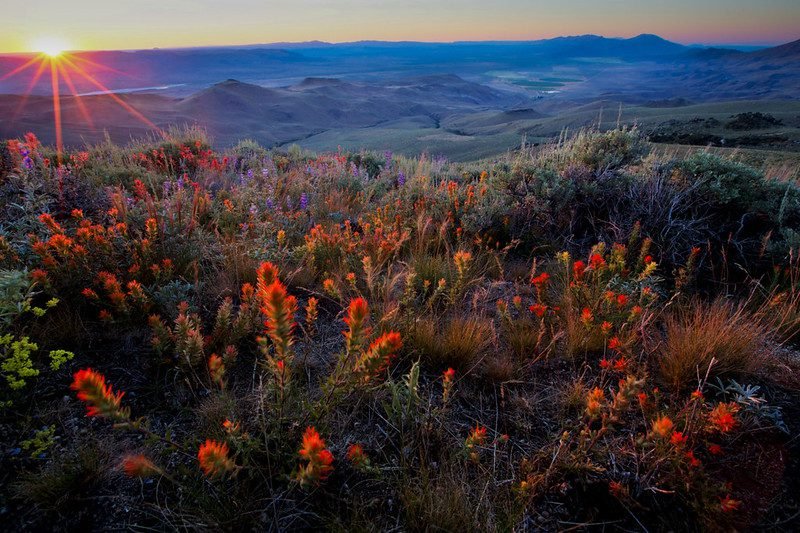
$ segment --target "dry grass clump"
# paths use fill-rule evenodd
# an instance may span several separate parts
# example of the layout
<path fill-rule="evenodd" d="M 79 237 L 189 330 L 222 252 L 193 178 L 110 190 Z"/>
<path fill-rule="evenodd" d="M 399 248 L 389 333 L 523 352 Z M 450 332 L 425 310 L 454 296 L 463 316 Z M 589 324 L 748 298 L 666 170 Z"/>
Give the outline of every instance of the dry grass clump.
<path fill-rule="evenodd" d="M 747 311 L 744 304 L 734 304 L 721 298 L 710 302 L 694 301 L 677 309 L 674 313 L 665 318 L 664 327 L 665 332 L 664 343 L 658 357 L 658 365 L 662 378 L 676 389 L 687 387 L 695 378 L 704 376 L 711 364 L 711 374 L 741 373 L 752 373 L 759 368 L 768 354 L 767 340 L 770 336 L 770 330 L 764 323 Z"/>
<path fill-rule="evenodd" d="M 540 343 L 542 336 L 541 326 L 530 319 L 520 319 L 506 324 L 505 333 L 509 346 L 515 357 L 522 359 L 533 356 L 536 348 Z"/>
<path fill-rule="evenodd" d="M 485 493 L 478 496 L 471 490 L 473 486 L 469 479 L 464 479 L 464 472 L 455 472 L 441 473 L 433 475 L 424 469 L 420 477 L 405 484 L 401 497 L 405 510 L 406 520 L 410 531 L 461 531 L 492 530 L 489 503 Z"/>
<path fill-rule="evenodd" d="M 417 321 L 411 334 L 411 343 L 420 353 L 422 361 L 435 367 L 452 367 L 462 372 L 471 370 L 488 349 L 494 336 L 492 322 L 484 318 L 475 316 L 469 316 L 437 320 L 430 318 L 424 318 Z"/>

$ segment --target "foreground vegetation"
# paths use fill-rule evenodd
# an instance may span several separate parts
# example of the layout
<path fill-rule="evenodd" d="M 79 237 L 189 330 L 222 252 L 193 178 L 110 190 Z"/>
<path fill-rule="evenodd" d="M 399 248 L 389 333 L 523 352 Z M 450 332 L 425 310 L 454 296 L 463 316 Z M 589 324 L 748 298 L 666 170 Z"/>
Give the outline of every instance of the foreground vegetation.
<path fill-rule="evenodd" d="M 794 349 L 800 327 L 800 188 L 794 182 L 767 180 L 758 170 L 704 152 L 673 160 L 656 158 L 636 131 L 620 130 L 602 133 L 587 131 L 548 147 L 478 164 L 451 164 L 436 158 L 408 159 L 387 154 L 268 152 L 249 141 L 217 154 L 200 132 L 190 131 L 122 148 L 108 143 L 58 156 L 31 136 L 6 142 L 0 152 L 0 320 L 0 437 L 4 451 L 0 473 L 2 522 L 22 528 L 131 528 L 397 530 L 558 530 L 595 525 L 631 529 L 791 529 L 798 515 L 800 361 Z"/>

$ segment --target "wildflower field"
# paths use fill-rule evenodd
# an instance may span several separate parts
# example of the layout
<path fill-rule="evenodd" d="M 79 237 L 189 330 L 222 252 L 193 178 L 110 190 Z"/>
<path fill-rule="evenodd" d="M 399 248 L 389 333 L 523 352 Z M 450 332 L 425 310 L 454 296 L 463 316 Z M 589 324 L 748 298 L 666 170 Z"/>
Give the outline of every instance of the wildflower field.
<path fill-rule="evenodd" d="M 582 131 L 548 145 L 470 164 L 369 152 L 320 154 L 264 149 L 251 141 L 217 152 L 200 131 L 188 130 L 124 146 L 105 143 L 59 154 L 30 135 L 0 144 L 0 519 L 7 530 L 151 530 L 516 531 L 588 529 L 653 530 L 797 530 L 800 513 L 800 185 L 703 151 L 674 159 L 655 155 L 637 130 Z"/>

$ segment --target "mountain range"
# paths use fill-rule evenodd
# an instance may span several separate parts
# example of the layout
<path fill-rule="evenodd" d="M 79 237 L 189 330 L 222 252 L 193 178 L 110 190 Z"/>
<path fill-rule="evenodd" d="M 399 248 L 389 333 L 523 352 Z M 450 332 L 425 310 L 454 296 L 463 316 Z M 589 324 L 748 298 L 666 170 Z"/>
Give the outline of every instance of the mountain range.
<path fill-rule="evenodd" d="M 545 118 L 565 116 L 604 101 L 601 107 L 636 106 L 670 108 L 722 101 L 790 101 L 800 96 L 800 41 L 754 51 L 682 45 L 645 33 L 628 39 L 586 35 L 534 41 L 429 43 L 416 42 L 290 43 L 229 47 L 71 53 L 72 64 L 97 81 L 89 82 L 73 71 L 72 88 L 63 79 L 61 88 L 65 141 L 70 145 L 100 140 L 106 132 L 120 141 L 147 133 L 148 128 L 99 89 L 107 87 L 161 128 L 177 125 L 200 124 L 223 146 L 249 137 L 269 147 L 299 141 L 315 148 L 335 148 L 341 143 L 390 138 L 415 150 L 428 145 L 465 153 L 483 127 L 503 135 L 492 140 L 492 148 L 518 144 L 520 134 L 533 134 Z M 33 129 L 46 141 L 52 136 L 53 115 L 49 75 L 32 86 L 27 73 L 0 80 L 0 136 L 9 138 Z M 27 55 L 0 55 L 0 78 L 30 59 Z M 80 107 L 87 108 L 93 123 L 86 122 Z M 447 129 L 442 124 L 470 125 Z"/>

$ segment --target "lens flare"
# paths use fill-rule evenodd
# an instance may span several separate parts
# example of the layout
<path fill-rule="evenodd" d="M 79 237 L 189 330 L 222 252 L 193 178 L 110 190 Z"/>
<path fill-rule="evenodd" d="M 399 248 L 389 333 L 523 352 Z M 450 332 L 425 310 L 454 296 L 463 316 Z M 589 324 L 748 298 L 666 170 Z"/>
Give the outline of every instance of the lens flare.
<path fill-rule="evenodd" d="M 63 54 L 70 46 L 64 41 L 57 37 L 48 36 L 50 37 L 42 37 L 35 40 L 32 44 L 31 48 L 38 51 L 51 58 L 56 58 Z"/>
<path fill-rule="evenodd" d="M 95 62 L 76 53 L 64 51 L 69 47 L 57 38 L 43 38 L 36 41 L 32 48 L 40 51 L 32 58 L 8 72 L 0 76 L 0 82 L 29 70 L 31 76 L 27 88 L 11 120 L 14 123 L 25 106 L 29 96 L 45 72 L 49 71 L 53 110 L 54 129 L 58 162 L 60 166 L 64 148 L 62 124 L 62 99 L 61 82 L 65 84 L 68 90 L 67 96 L 71 97 L 76 104 L 79 112 L 87 124 L 94 129 L 94 122 L 75 84 L 76 79 L 91 85 L 99 90 L 98 97 L 107 97 L 138 120 L 160 135 L 165 135 L 156 125 L 122 98 L 87 71 L 81 64 L 122 74 L 118 71 Z"/>

